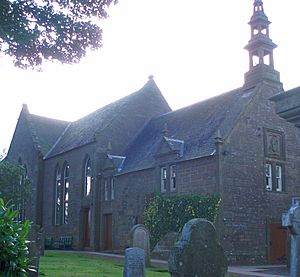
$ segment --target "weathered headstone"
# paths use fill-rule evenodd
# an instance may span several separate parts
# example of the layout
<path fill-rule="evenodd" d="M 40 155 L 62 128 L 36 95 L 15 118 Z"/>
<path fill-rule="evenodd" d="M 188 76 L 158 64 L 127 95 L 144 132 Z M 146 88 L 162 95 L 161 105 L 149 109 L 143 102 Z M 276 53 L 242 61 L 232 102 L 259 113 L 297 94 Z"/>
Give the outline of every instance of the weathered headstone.
<path fill-rule="evenodd" d="M 217 240 L 217 236 L 215 228 L 212 223 L 204 219 L 195 218 L 191 220 L 184 225 L 180 239 L 171 251 L 168 262 L 169 271 L 172 277 L 188 277 L 192 276 L 211 277 L 220 277 L 225 276 L 227 269 L 227 263 L 222 246 L 220 244 Z"/>
<path fill-rule="evenodd" d="M 143 249 L 139 248 L 127 248 L 125 252 L 125 262 L 123 274 L 123 277 L 145 277 L 145 252 Z"/>
<path fill-rule="evenodd" d="M 143 249 L 145 252 L 145 260 L 146 266 L 150 266 L 151 262 L 150 261 L 150 245 L 149 232 L 144 225 L 140 224 L 134 226 L 133 227 L 130 232 L 130 247 L 137 247 Z"/>
<path fill-rule="evenodd" d="M 30 263 L 30 267 L 32 267 L 37 271 L 29 271 L 27 276 L 34 277 L 38 276 L 39 262 L 40 257 L 43 251 L 43 230 L 37 225 L 31 225 L 27 238 L 29 241 L 28 246 Z"/>
<path fill-rule="evenodd" d="M 300 275 L 300 198 L 293 198 L 292 201 L 292 205 L 290 209 L 289 209 L 287 213 L 282 215 L 282 225 L 289 228 L 291 235 L 291 244 L 290 265 L 290 277 L 299 277 Z"/>

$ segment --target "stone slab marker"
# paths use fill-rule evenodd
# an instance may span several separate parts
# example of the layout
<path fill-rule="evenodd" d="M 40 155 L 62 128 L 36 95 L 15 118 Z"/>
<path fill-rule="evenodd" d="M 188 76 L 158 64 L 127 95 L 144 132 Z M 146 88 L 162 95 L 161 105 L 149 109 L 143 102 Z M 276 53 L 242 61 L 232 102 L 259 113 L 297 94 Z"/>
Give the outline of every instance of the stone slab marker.
<path fill-rule="evenodd" d="M 173 249 L 171 250 L 168 262 L 169 271 L 172 277 L 224 277 L 227 271 L 227 263 L 222 246 L 220 244 L 217 240 L 217 234 L 214 225 L 210 222 L 204 219 L 195 218 L 185 224 L 179 241 L 175 245 Z"/>
<path fill-rule="evenodd" d="M 300 275 L 300 198 L 293 198 L 292 201 L 292 205 L 290 209 L 289 209 L 287 213 L 282 215 L 282 225 L 289 228 L 291 235 L 291 239 L 290 270 L 290 277 L 299 277 Z"/>
<path fill-rule="evenodd" d="M 150 238 L 148 229 L 143 225 L 142 224 L 138 224 L 138 225 L 133 226 L 130 232 L 130 247 L 137 247 L 143 249 L 145 252 L 145 263 L 147 267 L 151 265 L 150 258 Z"/>
<path fill-rule="evenodd" d="M 145 277 L 145 252 L 143 249 L 139 248 L 127 248 L 125 252 L 125 262 L 123 274 L 123 277 Z"/>

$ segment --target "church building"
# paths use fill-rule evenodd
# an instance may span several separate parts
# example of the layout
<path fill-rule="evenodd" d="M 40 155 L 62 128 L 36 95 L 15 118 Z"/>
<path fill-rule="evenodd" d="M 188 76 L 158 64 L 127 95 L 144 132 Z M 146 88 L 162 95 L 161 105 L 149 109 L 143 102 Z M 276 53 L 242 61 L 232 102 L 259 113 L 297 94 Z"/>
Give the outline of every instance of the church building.
<path fill-rule="evenodd" d="M 300 142 L 296 127 L 276 114 L 275 105 L 269 98 L 284 92 L 279 72 L 275 70 L 273 52 L 277 45 L 270 38 L 269 27 L 270 23 L 261 0 L 255 0 L 253 12 L 250 22 L 250 39 L 245 48 L 249 53 L 249 71 L 245 73 L 244 86 L 173 112 L 151 76 L 146 84 L 141 89 L 74 122 L 60 121 L 31 114 L 25 104 L 22 108 L 8 154 L 7 159 L 23 165 L 32 183 L 32 194 L 24 215 L 43 228 L 46 237 L 50 237 L 57 241 L 62 236 L 73 237 L 72 248 L 99 251 L 124 251 L 128 243 L 128 235 L 133 225 L 143 222 L 143 215 L 145 196 L 153 193 L 174 194 L 198 194 L 219 193 L 222 200 L 221 210 L 216 226 L 228 260 L 232 263 L 279 263 L 285 260 L 287 233 L 281 226 L 281 214 L 289 209 L 292 197 L 300 196 Z"/>

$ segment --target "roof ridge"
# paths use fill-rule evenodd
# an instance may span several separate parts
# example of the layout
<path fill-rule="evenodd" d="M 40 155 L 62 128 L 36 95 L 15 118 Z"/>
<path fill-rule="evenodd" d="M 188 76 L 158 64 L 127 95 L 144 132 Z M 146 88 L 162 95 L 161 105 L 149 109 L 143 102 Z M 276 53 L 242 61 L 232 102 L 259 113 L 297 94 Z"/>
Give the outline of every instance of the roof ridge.
<path fill-rule="evenodd" d="M 31 117 L 36 117 L 42 119 L 55 121 L 64 123 L 68 123 L 73 122 L 68 120 L 63 120 L 49 117 L 40 115 L 34 114 L 29 113 Z"/>
<path fill-rule="evenodd" d="M 257 90 L 258 92 L 261 86 L 262 88 L 263 84 L 264 83 L 260 83 L 254 87 L 253 88 L 251 91 L 252 91 L 253 95 L 252 99 L 250 100 L 242 110 L 239 115 L 238 114 L 234 122 L 238 122 L 243 114 L 244 114 L 249 106 L 252 102 L 256 96 L 257 94 Z M 228 134 L 221 134 L 223 135 L 223 139 L 224 141 L 230 136 L 234 129 L 237 124 L 233 124 L 232 128 L 226 133 Z M 243 90 L 244 93 L 249 92 L 249 89 L 245 90 Z"/>
<path fill-rule="evenodd" d="M 27 105 L 25 110 L 24 115 L 26 121 L 31 134 L 31 135 L 35 149 L 41 154 L 42 154 L 41 150 L 41 146 L 38 141 L 38 137 L 36 131 L 34 127 L 34 125 L 31 119 L 31 115 L 32 116 L 28 110 Z M 23 104 L 23 108 L 22 111 L 23 113 L 24 106 Z"/>
<path fill-rule="evenodd" d="M 44 157 L 44 159 L 47 159 L 49 155 L 59 142 L 62 138 L 66 132 L 73 122 L 69 122 L 69 123 L 61 134 L 53 145 L 50 149 L 46 154 Z M 54 156 L 56 156 L 55 154 Z"/>

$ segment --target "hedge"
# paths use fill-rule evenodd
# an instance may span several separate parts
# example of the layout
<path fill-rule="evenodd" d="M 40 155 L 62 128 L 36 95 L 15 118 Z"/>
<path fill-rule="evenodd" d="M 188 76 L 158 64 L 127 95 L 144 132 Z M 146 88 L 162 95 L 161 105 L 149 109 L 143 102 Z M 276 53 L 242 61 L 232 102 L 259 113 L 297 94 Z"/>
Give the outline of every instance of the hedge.
<path fill-rule="evenodd" d="M 193 218 L 204 218 L 214 223 L 217 217 L 219 210 L 221 199 L 219 195 L 203 195 L 195 194 L 173 195 L 175 196 L 158 194 L 152 198 L 145 201 L 144 222 L 150 233 L 150 243 L 152 249 L 163 236 L 170 232 L 179 232 L 187 221 Z"/>

